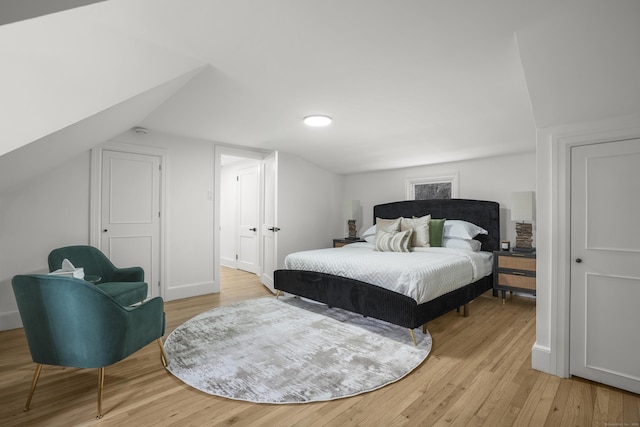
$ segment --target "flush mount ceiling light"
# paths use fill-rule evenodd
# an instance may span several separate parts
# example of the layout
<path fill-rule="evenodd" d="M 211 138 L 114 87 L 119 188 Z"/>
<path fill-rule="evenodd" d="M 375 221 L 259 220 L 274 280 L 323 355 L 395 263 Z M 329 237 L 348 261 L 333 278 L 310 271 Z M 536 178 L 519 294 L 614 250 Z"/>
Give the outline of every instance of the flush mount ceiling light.
<path fill-rule="evenodd" d="M 332 122 L 332 118 L 328 116 L 322 115 L 309 115 L 311 116 L 306 116 L 304 119 L 304 123 L 309 126 L 318 127 L 326 126 L 328 125 Z"/>

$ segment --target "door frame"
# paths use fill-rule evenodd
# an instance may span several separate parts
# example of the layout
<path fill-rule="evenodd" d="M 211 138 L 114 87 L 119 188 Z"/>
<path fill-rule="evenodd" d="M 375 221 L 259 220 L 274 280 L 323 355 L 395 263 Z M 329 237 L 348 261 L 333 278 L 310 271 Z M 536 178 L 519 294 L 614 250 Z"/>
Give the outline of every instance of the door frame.
<path fill-rule="evenodd" d="M 213 223 L 214 237 L 214 246 L 213 250 L 214 256 L 214 286 L 213 293 L 220 293 L 220 236 L 221 196 L 221 159 L 223 155 L 242 157 L 261 161 L 269 152 L 245 149 L 221 145 L 214 145 L 214 214 Z M 263 208 L 263 192 L 259 190 L 260 195 L 259 206 L 259 214 L 261 218 Z M 258 261 L 261 269 L 261 263 L 260 258 L 262 249 L 260 244 L 259 247 Z M 262 164 L 259 167 L 259 177 L 261 176 Z M 258 187 L 261 188 L 262 182 L 261 180 Z M 257 227 L 262 227 L 259 223 Z"/>
<path fill-rule="evenodd" d="M 167 223 L 165 219 L 166 213 L 166 195 L 168 166 L 166 149 L 115 142 L 109 141 L 91 149 L 90 184 L 89 229 L 89 244 L 95 247 L 101 247 L 101 234 L 102 167 L 103 151 L 114 151 L 133 154 L 156 156 L 160 158 L 161 171 L 160 176 L 160 210 L 161 214 L 159 232 L 159 266 L 160 296 L 164 297 L 166 293 L 166 282 L 164 278 L 168 277 L 166 273 L 167 264 L 165 260 L 167 239 L 165 240 Z"/>
<path fill-rule="evenodd" d="M 546 195 L 545 201 L 537 205 L 536 217 L 539 218 L 538 261 L 538 277 L 543 281 L 549 279 L 548 286 L 540 288 L 537 297 L 545 301 L 537 306 L 537 338 L 532 350 L 532 368 L 566 378 L 570 377 L 570 323 L 571 249 L 570 223 L 571 159 L 571 147 L 640 138 L 640 129 L 637 125 L 637 118 L 629 117 L 601 122 L 571 125 L 540 130 L 536 155 L 538 164 L 550 164 L 549 169 L 551 173 L 548 179 L 540 177 L 544 168 L 538 167 L 537 193 Z M 549 335 L 548 345 L 541 341 L 539 336 Z M 539 209 L 546 203 L 548 209 L 544 212 Z M 547 226 L 545 233 L 539 232 Z"/>

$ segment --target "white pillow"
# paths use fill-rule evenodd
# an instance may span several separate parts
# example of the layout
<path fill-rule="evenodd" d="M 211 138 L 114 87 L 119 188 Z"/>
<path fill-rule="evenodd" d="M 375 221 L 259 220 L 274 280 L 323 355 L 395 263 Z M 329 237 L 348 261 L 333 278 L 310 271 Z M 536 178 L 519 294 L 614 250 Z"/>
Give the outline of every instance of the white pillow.
<path fill-rule="evenodd" d="M 430 247 L 429 236 L 429 223 L 431 219 L 431 214 L 418 218 L 402 218 L 400 231 L 404 231 L 409 229 L 413 229 L 413 236 L 410 243 L 410 246 L 415 247 Z"/>
<path fill-rule="evenodd" d="M 376 229 L 376 225 L 373 225 L 364 232 L 361 237 L 367 242 L 372 244 L 375 240 Z"/>
<path fill-rule="evenodd" d="M 443 238 L 443 242 L 442 246 L 446 248 L 464 249 L 476 252 L 480 251 L 482 243 L 480 241 L 471 239 L 446 238 Z"/>
<path fill-rule="evenodd" d="M 471 239 L 480 234 L 488 234 L 487 230 L 484 229 L 472 223 L 466 221 L 460 220 L 446 220 L 445 222 L 443 236 L 446 238 Z"/>

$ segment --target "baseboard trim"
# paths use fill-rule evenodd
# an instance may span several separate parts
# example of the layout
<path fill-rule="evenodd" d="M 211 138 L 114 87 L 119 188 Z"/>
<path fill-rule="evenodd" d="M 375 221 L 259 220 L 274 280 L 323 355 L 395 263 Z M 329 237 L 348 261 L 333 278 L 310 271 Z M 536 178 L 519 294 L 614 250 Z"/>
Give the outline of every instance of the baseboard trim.
<path fill-rule="evenodd" d="M 165 301 L 170 301 L 175 300 L 197 296 L 205 295 L 214 293 L 214 285 L 215 285 L 213 281 L 207 281 L 209 282 L 204 282 L 184 285 L 166 289 L 164 297 Z"/>
<path fill-rule="evenodd" d="M 220 265 L 223 266 L 230 268 L 236 269 L 237 268 L 236 263 L 238 262 L 234 259 L 222 257 L 220 259 Z"/>
<path fill-rule="evenodd" d="M 4 331 L 8 330 L 21 328 L 23 327 L 19 312 L 17 310 L 12 312 L 0 313 L 0 331 Z"/>
<path fill-rule="evenodd" d="M 546 373 L 553 374 L 551 367 L 551 352 L 550 347 L 542 346 L 536 343 L 535 343 L 532 349 L 532 368 Z"/>

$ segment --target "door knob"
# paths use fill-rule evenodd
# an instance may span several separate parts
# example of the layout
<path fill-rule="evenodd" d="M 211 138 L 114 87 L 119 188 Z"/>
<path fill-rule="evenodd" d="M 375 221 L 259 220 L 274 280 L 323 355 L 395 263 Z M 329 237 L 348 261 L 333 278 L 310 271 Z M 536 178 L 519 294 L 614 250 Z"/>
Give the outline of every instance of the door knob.
<path fill-rule="evenodd" d="M 253 232 L 257 231 L 257 228 L 256 227 L 249 228 L 250 231 L 255 231 Z"/>
<path fill-rule="evenodd" d="M 578 263 L 582 263 L 582 259 L 580 258 L 576 258 L 575 262 Z"/>
<path fill-rule="evenodd" d="M 104 233 L 108 232 L 108 229 L 104 229 L 103 232 L 106 232 Z"/>

